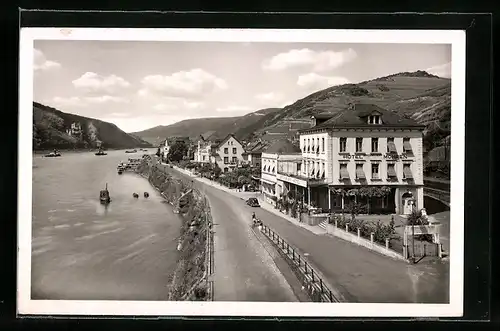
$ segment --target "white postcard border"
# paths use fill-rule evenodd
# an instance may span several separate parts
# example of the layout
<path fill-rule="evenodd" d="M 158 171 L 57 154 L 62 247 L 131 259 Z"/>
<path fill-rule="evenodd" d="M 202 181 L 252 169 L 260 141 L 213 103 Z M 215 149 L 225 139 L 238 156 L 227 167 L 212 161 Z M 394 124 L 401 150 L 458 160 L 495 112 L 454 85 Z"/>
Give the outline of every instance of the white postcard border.
<path fill-rule="evenodd" d="M 459 317 L 463 314 L 464 200 L 465 123 L 465 31 L 453 30 L 330 30 L 222 29 L 146 29 L 52 28 L 22 28 L 20 32 L 20 65 L 18 175 L 18 276 L 17 307 L 19 315 L 102 315 L 185 316 L 272 316 L 295 317 Z M 308 43 L 387 43 L 452 44 L 452 85 L 451 179 L 451 199 L 453 206 L 450 210 L 450 252 L 450 275 L 449 304 L 380 304 L 358 303 L 282 303 L 260 302 L 178 302 L 156 301 L 93 301 L 59 300 L 31 300 L 32 162 L 33 40 L 114 40 L 157 41 L 196 41 Z"/>

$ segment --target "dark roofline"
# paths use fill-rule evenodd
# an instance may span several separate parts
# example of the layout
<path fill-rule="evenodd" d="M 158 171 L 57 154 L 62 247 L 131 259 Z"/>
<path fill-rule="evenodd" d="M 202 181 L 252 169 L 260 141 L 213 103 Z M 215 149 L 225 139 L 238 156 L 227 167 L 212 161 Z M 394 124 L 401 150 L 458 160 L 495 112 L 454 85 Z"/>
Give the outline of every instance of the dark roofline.
<path fill-rule="evenodd" d="M 427 127 L 424 125 L 398 125 L 382 124 L 378 125 L 376 124 L 350 125 L 346 125 L 324 126 L 318 126 L 305 129 L 298 131 L 300 134 L 308 132 L 310 133 L 318 131 L 332 131 L 336 129 L 361 129 L 372 128 L 377 130 L 382 129 L 408 129 L 419 130 L 423 130 Z"/>
<path fill-rule="evenodd" d="M 232 134 L 229 134 L 222 140 L 218 143 L 216 148 L 218 148 L 222 145 L 231 137 L 233 137 L 242 147 L 243 145 L 240 140 L 237 139 L 234 134 L 230 133 Z"/>

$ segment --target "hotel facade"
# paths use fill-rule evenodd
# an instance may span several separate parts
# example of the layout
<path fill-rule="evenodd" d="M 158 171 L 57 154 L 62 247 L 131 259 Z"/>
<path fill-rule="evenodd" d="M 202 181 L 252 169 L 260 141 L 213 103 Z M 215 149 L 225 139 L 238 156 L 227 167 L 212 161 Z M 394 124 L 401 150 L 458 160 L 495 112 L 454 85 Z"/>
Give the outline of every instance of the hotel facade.
<path fill-rule="evenodd" d="M 287 191 L 294 190 L 301 193 L 304 203 L 310 207 L 332 212 L 339 212 L 345 209 L 347 203 L 359 202 L 368 208 L 367 213 L 381 213 L 410 214 L 413 209 L 423 209 L 423 126 L 416 122 L 374 105 L 364 104 L 354 104 L 335 114 L 319 114 L 312 117 L 311 127 L 300 131 L 300 161 L 295 155 L 287 160 L 281 155 L 281 163 L 263 152 L 263 167 L 266 162 L 264 158 L 269 159 L 268 164 L 275 164 L 275 180 L 268 178 L 273 173 L 262 170 L 262 179 L 270 183 L 276 182 L 275 188 L 281 183 Z M 274 189 L 276 196 L 280 189 Z"/>

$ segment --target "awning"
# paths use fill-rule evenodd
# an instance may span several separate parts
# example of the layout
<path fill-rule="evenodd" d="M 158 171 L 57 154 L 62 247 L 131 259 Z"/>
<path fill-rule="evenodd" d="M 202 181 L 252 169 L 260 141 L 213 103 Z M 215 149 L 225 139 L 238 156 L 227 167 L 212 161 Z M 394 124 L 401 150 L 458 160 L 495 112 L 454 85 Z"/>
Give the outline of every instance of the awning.
<path fill-rule="evenodd" d="M 409 141 L 404 141 L 403 144 L 403 150 L 406 152 L 411 152 L 412 150 L 412 149 L 411 145 Z"/>
<path fill-rule="evenodd" d="M 340 170 L 340 179 L 348 179 L 350 178 L 349 176 L 349 172 L 348 174 L 347 168 L 342 167 Z"/>
<path fill-rule="evenodd" d="M 404 177 L 407 179 L 411 179 L 413 178 L 411 170 L 409 167 L 404 167 L 403 170 Z"/>
<path fill-rule="evenodd" d="M 394 167 L 388 167 L 387 172 L 388 170 L 388 177 L 397 177 L 397 175 Z"/>
<path fill-rule="evenodd" d="M 359 179 L 365 179 L 366 177 L 362 167 L 357 167 L 356 170 L 356 178 Z"/>
<path fill-rule="evenodd" d="M 395 145 L 394 142 L 390 141 L 392 142 L 388 142 L 387 149 L 388 147 L 388 152 L 391 153 L 397 153 L 397 150 Z"/>

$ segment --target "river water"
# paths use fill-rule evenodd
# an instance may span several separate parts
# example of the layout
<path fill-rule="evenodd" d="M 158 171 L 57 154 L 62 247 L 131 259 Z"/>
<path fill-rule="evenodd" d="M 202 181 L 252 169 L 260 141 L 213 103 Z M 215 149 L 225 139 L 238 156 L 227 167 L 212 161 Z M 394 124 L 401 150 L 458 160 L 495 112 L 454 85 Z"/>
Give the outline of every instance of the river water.
<path fill-rule="evenodd" d="M 92 153 L 65 153 L 59 158 L 33 157 L 33 216 L 32 239 L 32 299 L 67 300 L 166 300 L 168 292 L 168 281 L 175 267 L 177 257 L 176 248 L 181 224 L 180 219 L 147 180 L 133 173 L 117 174 L 116 167 L 120 161 L 125 161 L 130 157 L 140 157 L 143 153 L 127 154 L 122 151 L 108 151 L 106 156 L 96 156 Z M 112 201 L 107 207 L 99 203 L 99 192 L 107 183 Z M 133 192 L 139 193 L 139 200 L 132 197 Z M 142 196 L 145 191 L 151 193 L 147 199 Z"/>

